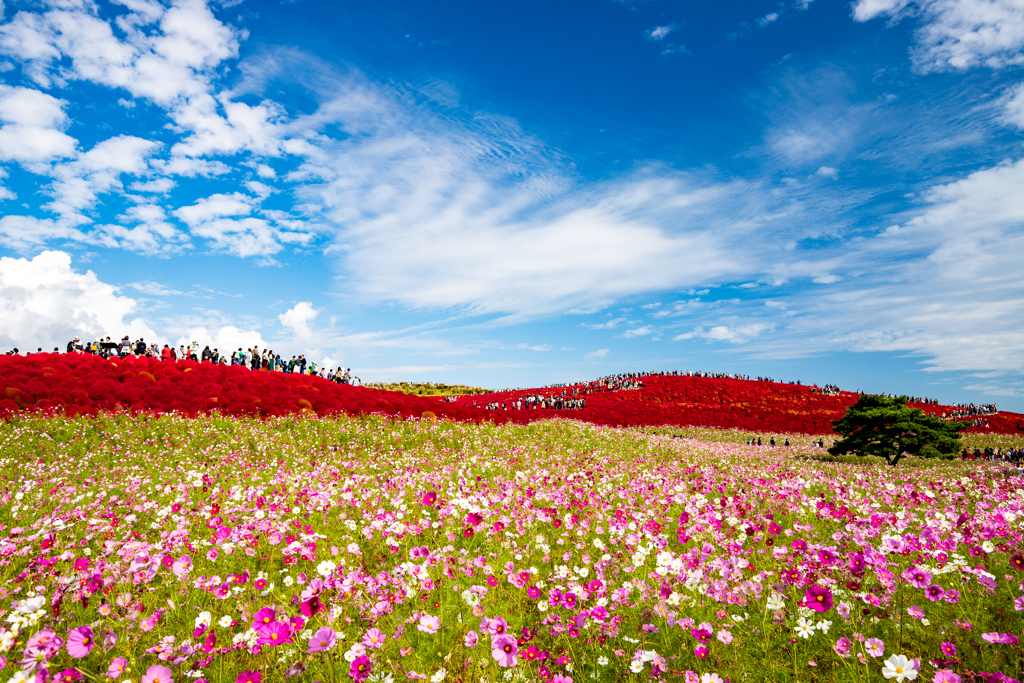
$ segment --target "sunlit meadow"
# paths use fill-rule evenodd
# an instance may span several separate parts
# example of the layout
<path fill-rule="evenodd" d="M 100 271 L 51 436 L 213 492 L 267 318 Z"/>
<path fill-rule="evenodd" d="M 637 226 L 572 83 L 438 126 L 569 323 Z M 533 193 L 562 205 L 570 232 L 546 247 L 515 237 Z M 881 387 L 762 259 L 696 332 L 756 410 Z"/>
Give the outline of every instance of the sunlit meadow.
<path fill-rule="evenodd" d="M 563 421 L 498 426 L 380 417 L 185 418 L 112 415 L 97 418 L 21 417 L 0 425 L 0 650 L 3 681 L 119 680 L 133 683 L 392 680 L 469 681 L 784 681 L 1011 681 L 1024 666 L 1019 640 L 1024 622 L 1024 484 L 993 463 L 904 460 L 895 470 L 876 460 L 826 462 L 805 436 L 789 448 L 747 447 L 742 438 L 703 430 L 684 438 Z"/>

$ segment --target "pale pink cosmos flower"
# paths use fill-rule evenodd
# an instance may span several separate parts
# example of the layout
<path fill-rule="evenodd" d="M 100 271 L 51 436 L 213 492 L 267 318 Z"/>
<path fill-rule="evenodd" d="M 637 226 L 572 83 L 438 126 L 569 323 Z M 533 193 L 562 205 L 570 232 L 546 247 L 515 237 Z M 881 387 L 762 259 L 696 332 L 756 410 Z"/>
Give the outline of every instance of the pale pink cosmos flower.
<path fill-rule="evenodd" d="M 492 655 L 500 667 L 514 667 L 517 663 L 518 645 L 516 639 L 506 635 L 500 635 L 493 638 L 491 643 Z"/>
<path fill-rule="evenodd" d="M 117 657 L 111 661 L 106 675 L 108 678 L 115 679 L 119 678 L 127 666 L 127 660 L 122 657 Z"/>
<path fill-rule="evenodd" d="M 474 647 L 478 644 L 479 640 L 478 635 L 476 631 L 471 630 L 465 635 L 464 640 L 464 646 L 468 648 Z"/>
<path fill-rule="evenodd" d="M 951 670 L 947 669 L 943 669 L 935 672 L 932 681 L 935 683 L 962 683 L 962 678 L 957 674 Z"/>
<path fill-rule="evenodd" d="M 918 619 L 925 618 L 925 613 L 920 607 L 915 605 L 908 608 L 907 611 L 908 615 Z"/>
<path fill-rule="evenodd" d="M 417 629 L 422 632 L 430 634 L 434 634 L 440 629 L 440 618 L 436 616 L 426 615 L 419 617 Z"/>
<path fill-rule="evenodd" d="M 94 646 L 94 637 L 92 629 L 88 626 L 81 626 L 69 631 L 66 647 L 69 655 L 73 658 L 79 659 L 88 655 L 92 650 Z"/>
<path fill-rule="evenodd" d="M 318 629 L 314 635 L 310 639 L 308 645 L 307 653 L 314 653 L 333 649 L 337 641 L 336 633 L 333 628 L 325 626 Z"/>
<path fill-rule="evenodd" d="M 160 665 L 153 665 L 148 668 L 146 672 L 141 678 L 140 683 L 173 683 L 172 671 L 168 668 Z"/>
<path fill-rule="evenodd" d="M 717 639 L 724 644 L 729 644 L 733 641 L 733 637 L 730 631 L 723 629 L 717 632 Z"/>
<path fill-rule="evenodd" d="M 873 657 L 881 657 L 885 651 L 885 645 L 880 639 L 874 638 L 869 638 L 864 643 L 867 654 Z"/>
<path fill-rule="evenodd" d="M 379 628 L 370 628 L 364 636 L 363 643 L 366 647 L 375 649 L 381 647 L 387 637 Z"/>
<path fill-rule="evenodd" d="M 723 679 L 716 673 L 712 672 L 708 672 L 703 674 L 700 679 L 701 683 L 724 683 Z"/>

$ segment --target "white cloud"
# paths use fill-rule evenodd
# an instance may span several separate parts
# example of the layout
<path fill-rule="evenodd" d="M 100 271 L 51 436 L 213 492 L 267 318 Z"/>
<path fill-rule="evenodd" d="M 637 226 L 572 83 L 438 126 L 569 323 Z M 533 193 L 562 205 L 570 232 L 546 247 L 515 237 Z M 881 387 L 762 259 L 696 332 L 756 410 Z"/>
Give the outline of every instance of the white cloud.
<path fill-rule="evenodd" d="M 838 179 L 838 170 L 832 167 L 824 166 L 820 166 L 815 175 L 821 177 L 825 177 L 834 180 Z"/>
<path fill-rule="evenodd" d="M 702 327 L 697 327 L 691 332 L 678 335 L 673 338 L 674 342 L 692 339 L 704 339 L 710 341 L 722 341 L 735 344 L 746 343 L 768 331 L 774 329 L 774 325 L 767 323 L 750 323 L 732 326 L 724 325 L 717 325 L 706 330 Z"/>
<path fill-rule="evenodd" d="M 552 350 L 552 346 L 548 344 L 534 345 L 530 345 L 523 343 L 519 343 L 521 344 L 517 344 L 515 348 L 521 350 L 529 350 L 537 352 L 544 352 Z"/>
<path fill-rule="evenodd" d="M 154 296 L 185 296 L 184 292 L 170 288 L 160 283 L 153 281 L 130 282 L 127 286 L 140 292 Z"/>
<path fill-rule="evenodd" d="M 586 358 L 602 358 L 606 357 L 609 353 L 609 349 L 603 348 L 590 352 L 586 354 Z"/>
<path fill-rule="evenodd" d="M 78 141 L 62 132 L 68 121 L 62 107 L 67 103 L 32 88 L 14 87 L 0 84 L 0 121 L 3 125 L 0 129 L 0 160 L 32 164 L 68 157 L 75 154 Z"/>
<path fill-rule="evenodd" d="M 780 16 L 778 12 L 772 12 L 759 19 L 758 18 L 757 23 L 759 27 L 764 28 L 778 20 Z"/>
<path fill-rule="evenodd" d="M 1003 119 L 1005 123 L 1012 125 L 1018 128 L 1024 129 L 1024 83 L 1017 85 L 1011 89 L 1003 99 Z"/>
<path fill-rule="evenodd" d="M 119 295 L 116 288 L 100 281 L 92 271 L 78 273 L 72 268 L 70 254 L 58 251 L 45 251 L 32 259 L 2 257 L 0 261 L 0 346 L 25 349 L 41 347 L 48 351 L 57 346 L 63 353 L 68 341 L 76 335 L 88 340 L 103 336 L 120 337 L 127 333 L 132 339 L 142 337 L 152 341 L 156 335 L 141 318 L 126 319 L 136 310 L 136 302 L 131 298 Z"/>
<path fill-rule="evenodd" d="M 626 317 L 619 317 L 610 319 L 602 323 L 591 324 L 583 323 L 582 326 L 592 329 L 613 329 L 626 321 Z"/>
<path fill-rule="evenodd" d="M 162 194 L 170 192 L 176 186 L 176 182 L 169 178 L 157 178 L 152 180 L 144 182 L 140 181 L 132 184 L 129 189 L 137 192 L 154 193 L 158 193 Z"/>
<path fill-rule="evenodd" d="M 88 221 L 79 213 L 94 206 L 99 195 L 122 187 L 120 180 L 122 174 L 139 175 L 147 170 L 146 159 L 159 147 L 158 143 L 132 136 L 121 135 L 98 143 L 89 151 L 79 155 L 77 159 L 55 166 L 52 172 L 55 180 L 48 190 L 54 197 L 53 201 L 43 207 L 60 215 L 84 222 Z"/>
<path fill-rule="evenodd" d="M 641 327 L 624 331 L 621 336 L 628 339 L 633 338 L 650 335 L 654 332 L 654 327 L 650 325 L 641 326 Z"/>
<path fill-rule="evenodd" d="M 320 311 L 313 308 L 312 302 L 300 302 L 283 314 L 278 316 L 279 321 L 285 328 L 289 329 L 296 338 L 307 339 L 313 336 L 313 331 L 311 325 Z"/>
<path fill-rule="evenodd" d="M 676 28 L 674 25 L 665 25 L 663 26 L 657 26 L 646 31 L 645 36 L 649 39 L 659 41 L 663 39 Z"/>
<path fill-rule="evenodd" d="M 980 66 L 1000 68 L 1024 63 L 1024 5 L 1018 0 L 859 0 L 854 7 L 854 18 L 858 21 L 867 21 L 883 15 L 898 19 L 915 11 L 921 15 L 921 24 L 916 32 L 917 44 L 913 51 L 914 65 L 922 72 L 965 69 Z"/>

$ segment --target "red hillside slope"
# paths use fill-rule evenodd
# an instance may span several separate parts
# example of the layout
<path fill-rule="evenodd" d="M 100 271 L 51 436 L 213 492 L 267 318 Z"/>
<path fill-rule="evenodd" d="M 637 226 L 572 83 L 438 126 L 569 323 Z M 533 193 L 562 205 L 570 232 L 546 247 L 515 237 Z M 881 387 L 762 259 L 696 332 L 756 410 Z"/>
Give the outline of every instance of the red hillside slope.
<path fill-rule="evenodd" d="M 556 416 L 615 426 L 695 425 L 767 432 L 825 434 L 831 432 L 831 421 L 840 417 L 857 396 L 847 391 L 833 397 L 814 392 L 811 387 L 759 381 L 663 375 L 643 376 L 640 388 L 610 390 L 594 385 L 578 385 L 562 388 L 530 389 L 442 400 L 332 383 L 321 378 L 186 361 L 173 362 L 142 358 L 106 360 L 90 355 L 35 354 L 28 356 L 0 356 L 0 416 L 32 411 L 95 415 L 100 411 L 129 410 L 134 412 L 248 415 L 270 416 L 304 412 L 364 414 L 373 413 L 418 417 L 427 412 L 453 420 L 527 423 Z M 584 409 L 484 409 L 489 404 L 508 407 L 525 396 L 587 400 Z M 986 416 L 990 427 L 972 427 L 971 431 L 1023 433 L 1024 414 L 1002 413 Z M 921 405 L 929 413 L 950 412 L 950 407 Z"/>

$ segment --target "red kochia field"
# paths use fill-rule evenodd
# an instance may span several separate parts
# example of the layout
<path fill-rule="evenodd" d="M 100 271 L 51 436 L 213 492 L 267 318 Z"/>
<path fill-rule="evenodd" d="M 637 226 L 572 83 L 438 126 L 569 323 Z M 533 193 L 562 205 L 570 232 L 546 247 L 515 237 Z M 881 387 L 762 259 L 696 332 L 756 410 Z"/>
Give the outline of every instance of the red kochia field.
<path fill-rule="evenodd" d="M 557 416 L 599 424 L 630 426 L 689 425 L 784 433 L 829 434 L 834 421 L 857 399 L 853 392 L 827 397 L 806 386 L 744 380 L 663 375 L 642 376 L 643 388 L 585 394 L 586 408 L 574 410 L 483 410 L 486 403 L 508 403 L 526 394 L 560 395 L 564 389 L 530 389 L 463 397 L 454 402 L 332 383 L 321 378 L 186 361 L 171 362 L 142 358 L 104 360 L 90 355 L 34 354 L 32 356 L 0 356 L 0 416 L 24 411 L 95 415 L 100 411 L 175 412 L 187 415 L 210 414 L 274 416 L 300 412 L 365 414 L 374 413 L 419 417 L 428 411 L 439 417 L 457 420 L 526 423 Z M 991 427 L 971 430 L 1014 434 L 1024 415 L 1006 412 L 986 417 Z M 950 412 L 949 406 L 921 405 L 929 413 Z"/>

